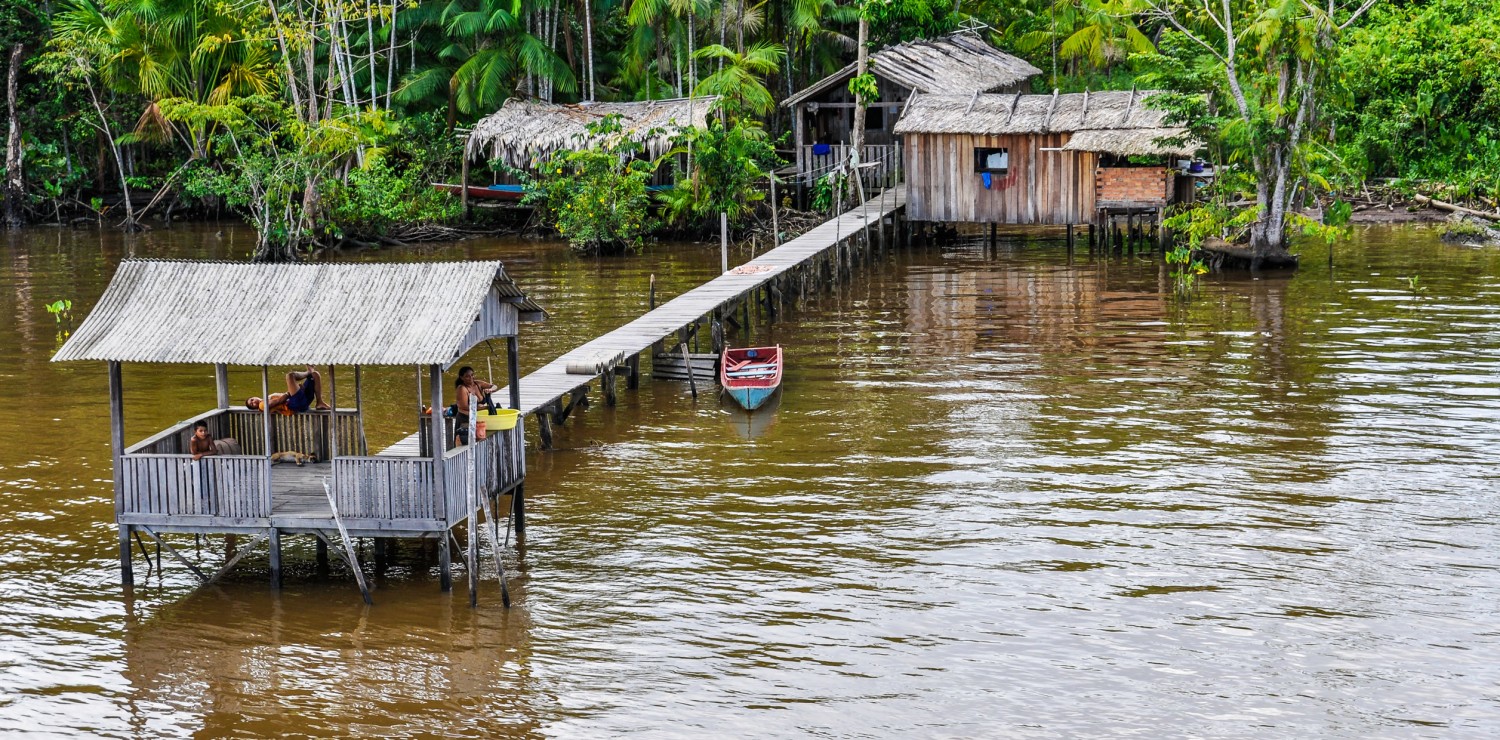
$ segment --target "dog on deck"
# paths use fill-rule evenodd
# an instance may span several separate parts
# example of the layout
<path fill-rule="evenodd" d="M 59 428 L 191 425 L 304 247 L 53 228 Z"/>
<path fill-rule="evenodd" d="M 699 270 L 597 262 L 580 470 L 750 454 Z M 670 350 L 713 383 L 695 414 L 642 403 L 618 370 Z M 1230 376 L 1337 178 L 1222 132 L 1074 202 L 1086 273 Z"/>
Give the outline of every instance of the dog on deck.
<path fill-rule="evenodd" d="M 317 460 L 315 456 L 294 451 L 282 451 L 274 453 L 271 457 L 272 464 L 291 462 L 300 467 L 307 463 L 316 463 Z"/>

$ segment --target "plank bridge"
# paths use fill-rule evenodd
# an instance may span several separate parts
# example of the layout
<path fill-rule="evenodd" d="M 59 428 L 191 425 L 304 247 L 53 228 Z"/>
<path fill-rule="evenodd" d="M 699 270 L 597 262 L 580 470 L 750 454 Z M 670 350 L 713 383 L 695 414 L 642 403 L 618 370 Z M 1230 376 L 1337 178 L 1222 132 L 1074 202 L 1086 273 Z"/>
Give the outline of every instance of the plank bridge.
<path fill-rule="evenodd" d="M 778 307 L 806 294 L 811 287 L 846 278 L 851 268 L 866 256 L 869 249 L 892 247 L 903 237 L 902 213 L 905 203 L 905 188 L 898 184 L 791 240 L 672 299 L 624 325 L 567 352 L 518 381 L 520 414 L 535 416 L 543 448 L 551 448 L 553 423 L 561 423 L 586 399 L 590 385 L 599 380 L 605 403 L 615 404 L 617 376 L 624 375 L 628 387 L 635 388 L 640 378 L 639 362 L 641 353 L 654 348 L 653 355 L 662 355 L 664 349 L 685 356 L 690 338 L 705 317 L 718 313 L 731 316 L 754 302 L 766 309 L 774 319 Z M 419 444 L 420 435 L 411 435 L 380 454 L 410 454 Z M 717 382 L 705 368 L 701 377 L 687 377 L 697 393 L 697 382 Z M 509 385 L 496 395 L 516 397 Z M 673 333 L 679 337 L 675 345 L 666 342 Z"/>

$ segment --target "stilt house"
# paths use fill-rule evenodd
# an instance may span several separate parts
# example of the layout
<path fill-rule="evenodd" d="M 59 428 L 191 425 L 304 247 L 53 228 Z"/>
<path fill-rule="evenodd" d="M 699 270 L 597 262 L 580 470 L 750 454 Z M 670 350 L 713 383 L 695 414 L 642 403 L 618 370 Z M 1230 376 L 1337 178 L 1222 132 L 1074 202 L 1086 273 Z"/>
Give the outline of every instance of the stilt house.
<path fill-rule="evenodd" d="M 1178 156 L 1189 157 L 1201 145 L 1187 140 L 1186 129 L 1165 124 L 1167 113 L 1146 104 L 1156 91 L 1114 91 L 1040 95 L 1017 94 L 917 95 L 894 128 L 904 141 L 908 216 L 914 221 L 1065 225 L 1092 224 L 1115 213 L 1148 214 L 1158 219 L 1173 195 L 1173 168 L 1168 165 Z"/>
<path fill-rule="evenodd" d="M 996 49 L 972 32 L 959 32 L 938 39 L 913 41 L 881 49 L 870 56 L 870 73 L 877 79 L 879 98 L 868 107 L 865 125 L 865 148 L 860 161 L 883 163 L 865 176 L 876 185 L 890 185 L 899 180 L 901 167 L 900 140 L 892 128 L 912 94 L 959 95 L 967 97 L 977 93 L 1013 93 L 1030 91 L 1031 80 L 1042 72 L 1024 60 Z M 801 181 L 816 177 L 849 159 L 855 100 L 847 85 L 858 69 L 855 62 L 788 98 L 781 105 L 791 110 L 797 171 Z"/>
<path fill-rule="evenodd" d="M 449 588 L 449 531 L 464 520 L 472 525 L 486 497 L 510 493 L 518 531 L 522 528 L 523 423 L 470 445 L 455 446 L 451 423 L 435 423 L 421 408 L 445 409 L 443 373 L 471 348 L 498 338 L 505 341 L 511 408 L 519 407 L 518 336 L 520 322 L 541 320 L 545 314 L 494 261 L 392 264 L 263 264 L 126 259 L 87 318 L 52 361 L 107 361 L 115 507 L 123 581 L 132 583 L 131 542 L 147 535 L 206 580 L 210 579 L 160 538 L 164 533 L 239 534 L 269 543 L 273 582 L 279 582 L 282 536 L 310 535 L 355 561 L 350 538 L 376 538 L 377 550 L 391 538 L 432 539 L 438 543 L 444 588 Z M 184 409 L 185 420 L 127 444 L 122 364 L 193 363 L 213 366 L 218 407 L 194 414 Z M 413 369 L 412 436 L 386 449 L 372 452 L 366 445 L 361 369 L 371 365 L 404 366 Z M 286 415 L 251 409 L 229 396 L 228 369 L 232 365 L 259 368 L 258 396 L 287 389 L 280 372 L 321 365 L 328 408 Z M 238 449 L 193 461 L 188 442 L 200 420 L 217 439 L 235 439 Z M 297 452 L 313 458 L 305 464 L 273 466 L 273 454 Z M 337 384 L 335 365 L 352 366 L 353 389 Z"/>

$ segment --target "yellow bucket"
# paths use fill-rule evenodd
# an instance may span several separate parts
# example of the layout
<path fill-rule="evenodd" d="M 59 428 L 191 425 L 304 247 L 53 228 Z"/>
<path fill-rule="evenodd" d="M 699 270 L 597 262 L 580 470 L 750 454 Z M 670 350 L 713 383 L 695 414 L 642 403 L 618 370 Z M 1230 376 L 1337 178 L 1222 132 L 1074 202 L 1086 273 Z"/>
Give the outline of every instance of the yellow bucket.
<path fill-rule="evenodd" d="M 511 409 L 496 409 L 493 414 L 481 411 L 477 420 L 485 425 L 487 431 L 502 431 L 514 429 L 518 418 L 518 411 Z"/>

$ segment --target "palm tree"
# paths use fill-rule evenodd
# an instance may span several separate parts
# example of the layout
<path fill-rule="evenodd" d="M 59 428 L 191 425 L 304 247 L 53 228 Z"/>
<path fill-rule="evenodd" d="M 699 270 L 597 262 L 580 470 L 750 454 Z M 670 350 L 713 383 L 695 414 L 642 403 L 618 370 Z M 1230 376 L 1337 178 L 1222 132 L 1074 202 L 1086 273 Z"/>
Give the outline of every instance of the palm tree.
<path fill-rule="evenodd" d="M 571 92 L 576 90 L 575 76 L 565 61 L 541 38 L 526 29 L 530 10 L 519 0 L 441 0 L 424 5 L 418 12 L 408 12 L 406 20 L 436 28 L 439 32 L 438 50 L 430 62 L 409 74 L 395 96 L 399 103 L 412 104 L 441 95 L 446 95 L 450 124 L 460 115 L 472 117 L 493 111 L 516 91 L 518 81 L 527 73 L 547 82 L 558 91 Z"/>
<path fill-rule="evenodd" d="M 272 47 L 246 27 L 245 20 L 228 5 L 191 0 L 104 0 L 102 5 L 92 0 L 68 0 L 54 22 L 56 36 L 87 42 L 86 46 L 98 52 L 94 63 L 104 83 L 116 91 L 141 94 L 147 101 L 133 135 L 138 140 L 167 141 L 180 133 L 194 158 L 204 155 L 210 130 L 209 124 L 188 127 L 178 132 L 162 115 L 159 103 L 168 99 L 185 99 L 194 103 L 221 105 L 236 97 L 266 94 L 280 87 Z"/>
<path fill-rule="evenodd" d="M 694 90 L 695 95 L 716 95 L 731 103 L 732 108 L 742 114 L 767 115 L 775 110 L 775 100 L 762 81 L 765 76 L 776 73 L 786 55 L 785 48 L 779 44 L 762 42 L 754 45 L 743 53 L 738 53 L 722 45 L 714 44 L 699 49 L 694 56 L 699 58 L 720 60 L 723 64 L 719 70 L 702 81 Z"/>

